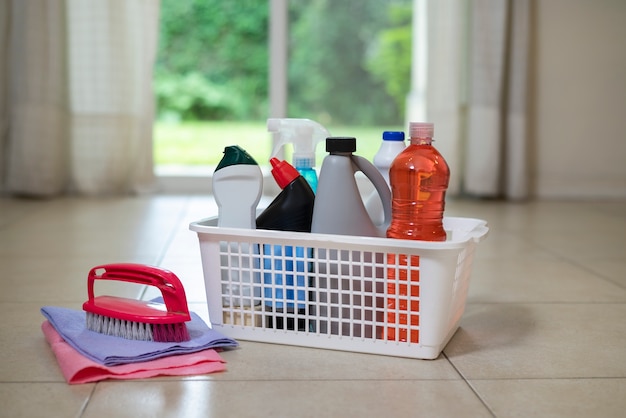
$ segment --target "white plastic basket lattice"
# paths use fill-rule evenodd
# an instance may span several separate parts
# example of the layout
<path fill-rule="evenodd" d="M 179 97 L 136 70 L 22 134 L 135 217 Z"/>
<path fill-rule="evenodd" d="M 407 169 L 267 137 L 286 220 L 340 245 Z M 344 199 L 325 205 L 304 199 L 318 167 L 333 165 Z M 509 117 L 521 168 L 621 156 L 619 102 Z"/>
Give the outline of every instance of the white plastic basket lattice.
<path fill-rule="evenodd" d="M 488 233 L 487 222 L 478 219 L 446 217 L 443 222 L 449 238 L 444 242 L 433 242 L 263 230 L 247 230 L 217 227 L 215 218 L 190 223 L 190 229 L 198 233 L 209 314 L 212 327 L 235 339 L 426 359 L 434 359 L 439 355 L 457 329 L 465 307 L 474 252 L 477 245 Z"/>

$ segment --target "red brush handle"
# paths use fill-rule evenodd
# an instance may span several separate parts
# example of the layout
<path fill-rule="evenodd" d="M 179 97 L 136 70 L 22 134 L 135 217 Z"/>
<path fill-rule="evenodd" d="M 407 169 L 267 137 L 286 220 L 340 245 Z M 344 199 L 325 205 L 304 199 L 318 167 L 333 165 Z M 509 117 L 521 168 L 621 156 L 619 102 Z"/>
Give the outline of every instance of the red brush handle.
<path fill-rule="evenodd" d="M 140 264 L 126 263 L 118 263 L 97 266 L 92 268 L 88 275 L 88 291 L 89 301 L 92 302 L 94 298 L 94 280 L 104 280 L 123 281 L 152 286 L 157 287 L 161 292 L 165 304 L 169 312 L 186 313 L 188 312 L 186 297 L 184 288 L 178 277 L 171 271 L 157 267 Z"/>

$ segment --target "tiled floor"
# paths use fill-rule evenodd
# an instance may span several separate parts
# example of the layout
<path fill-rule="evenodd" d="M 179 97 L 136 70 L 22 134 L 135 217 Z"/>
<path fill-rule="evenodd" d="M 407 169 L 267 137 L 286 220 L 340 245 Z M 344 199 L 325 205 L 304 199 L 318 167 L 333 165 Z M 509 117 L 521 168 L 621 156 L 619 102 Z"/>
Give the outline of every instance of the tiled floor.
<path fill-rule="evenodd" d="M 256 343 L 242 341 L 240 349 L 221 353 L 228 364 L 225 373 L 183 378 L 157 378 L 139 381 L 108 381 L 92 384 L 67 386 L 41 331 L 40 306 L 53 305 L 79 309 L 86 296 L 86 272 L 96 264 L 124 261 L 161 265 L 175 271 L 185 284 L 192 310 L 205 314 L 205 299 L 197 236 L 188 230 L 189 222 L 217 213 L 212 198 L 193 196 L 156 196 L 131 198 L 67 198 L 50 200 L 0 199 L 0 315 L 2 323 L 0 334 L 0 416 L 13 417 L 231 416 L 236 417 L 352 416 L 515 417 L 622 417 L 626 410 L 626 202 L 537 202 L 524 204 L 470 201 L 451 201 L 446 214 L 486 219 L 491 229 L 488 238 L 478 246 L 467 307 L 461 326 L 438 360 L 428 361 Z M 139 290 L 114 287 L 109 290 L 138 298 Z"/>

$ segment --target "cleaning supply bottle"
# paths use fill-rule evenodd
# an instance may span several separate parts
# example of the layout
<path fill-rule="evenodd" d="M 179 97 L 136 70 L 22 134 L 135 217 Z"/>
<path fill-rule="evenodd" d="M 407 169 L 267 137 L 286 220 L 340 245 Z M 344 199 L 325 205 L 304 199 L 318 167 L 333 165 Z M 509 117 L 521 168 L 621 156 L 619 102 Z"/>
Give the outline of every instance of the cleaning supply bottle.
<path fill-rule="evenodd" d="M 305 320 L 306 296 L 310 266 L 305 257 L 305 248 L 279 245 L 263 244 L 264 285 L 265 311 L 273 314 L 266 315 L 266 328 L 306 331 Z M 282 191 L 256 219 L 257 229 L 264 229 L 304 232 L 310 232 L 315 195 L 306 179 L 288 162 L 273 158 L 269 161 L 273 167 L 271 172 Z M 308 250 L 308 260 L 312 259 L 312 251 Z M 297 321 L 293 316 L 297 307 Z M 296 306 L 295 300 L 300 301 Z"/>
<path fill-rule="evenodd" d="M 373 159 L 373 163 L 386 180 L 389 187 L 389 169 L 396 156 L 405 149 L 405 134 L 401 131 L 385 131 L 382 135 L 382 140 L 379 148 Z M 384 221 L 383 206 L 377 192 L 373 191 L 366 200 L 365 204 L 368 213 L 376 225 L 381 225 Z"/>
<path fill-rule="evenodd" d="M 396 157 L 390 168 L 390 181 L 392 192 L 392 219 L 386 237 L 432 241 L 445 241 L 447 236 L 442 223 L 445 204 L 445 195 L 448 185 L 450 174 L 448 165 L 443 157 L 432 144 L 433 140 L 434 127 L 432 123 L 410 123 L 410 145 Z"/>
<path fill-rule="evenodd" d="M 212 178 L 213 192 L 218 208 L 218 227 L 254 229 L 256 225 L 256 208 L 261 198 L 263 185 L 263 176 L 260 168 L 255 160 L 241 147 L 235 145 L 225 147 L 224 154 L 215 171 Z M 236 312 L 232 316 L 224 309 L 224 323 L 237 323 L 241 322 L 250 325 L 262 316 L 243 311 L 260 310 L 261 285 L 260 273 L 251 273 L 248 269 L 260 266 L 252 266 L 250 260 L 259 260 L 253 255 L 258 253 L 258 249 L 245 243 L 231 243 L 229 248 L 227 243 L 222 243 L 219 250 L 224 254 L 232 253 L 230 260 L 230 269 L 222 269 L 222 276 L 223 306 L 236 308 Z"/>
<path fill-rule="evenodd" d="M 281 161 L 277 158 L 271 158 L 270 162 L 272 166 L 272 174 L 282 191 L 256 219 L 256 226 L 260 229 L 282 230 L 287 231 L 310 232 L 315 196 L 310 186 L 303 176 L 290 164 L 286 161 Z"/>
<path fill-rule="evenodd" d="M 218 227 L 225 227 L 255 229 L 256 208 L 261 198 L 263 183 L 263 176 L 260 168 L 256 161 L 243 149 L 236 145 L 225 147 L 224 154 L 215 171 L 212 178 L 213 192 L 218 208 Z"/>
<path fill-rule="evenodd" d="M 391 196 L 389 188 L 384 178 L 373 164 L 363 157 L 353 154 L 356 150 L 356 137 L 328 137 L 326 141 L 326 151 L 330 153 L 324 159 L 320 172 L 318 188 L 313 213 L 311 232 L 363 236 L 384 237 L 388 225 L 391 220 Z M 362 172 L 373 184 L 383 203 L 384 223 L 377 227 L 368 214 L 360 194 L 355 177 L 357 171 Z"/>
<path fill-rule="evenodd" d="M 383 177 L 374 165 L 366 159 L 353 154 L 356 150 L 356 139 L 352 137 L 328 137 L 326 141 L 326 151 L 330 153 L 324 158 L 320 172 L 318 189 L 314 206 L 311 231 L 317 233 L 379 237 L 383 237 L 391 218 L 391 197 L 389 188 Z M 360 313 L 361 307 L 351 302 L 350 292 L 353 286 L 361 286 L 356 283 L 348 283 L 340 278 L 349 275 L 349 254 L 342 251 L 341 255 L 329 253 L 324 249 L 318 249 L 315 255 L 316 263 L 317 281 L 311 284 L 317 291 L 311 292 L 310 301 L 315 302 L 315 294 L 329 294 L 329 299 L 340 300 L 344 307 L 340 310 L 331 307 L 328 312 L 323 311 L 327 307 L 320 307 L 320 312 L 316 312 L 316 303 L 312 303 L 309 311 L 314 316 L 319 315 L 319 320 L 313 325 L 318 332 L 334 335 L 368 336 L 372 332 L 371 328 L 361 331 L 359 327 L 350 323 L 349 319 Z M 373 184 L 383 202 L 384 218 L 385 222 L 377 227 L 369 216 L 364 205 L 355 176 L 360 170 Z M 371 293 L 373 283 L 364 283 L 362 291 Z M 366 263 L 371 262 L 370 255 L 366 255 L 362 261 Z"/>
<path fill-rule="evenodd" d="M 393 162 L 390 168 L 390 181 L 392 192 L 392 220 L 387 232 L 388 238 L 434 241 L 446 241 L 446 234 L 443 225 L 443 217 L 445 205 L 445 196 L 449 181 L 450 173 L 448 165 L 443 157 L 432 145 L 434 129 L 433 123 L 410 123 L 410 144 Z M 390 340 L 409 341 L 415 343 L 419 342 L 419 333 L 417 328 L 419 324 L 419 256 L 411 256 L 408 261 L 406 256 L 388 254 L 387 284 L 388 304 L 386 338 Z"/>
<path fill-rule="evenodd" d="M 272 152 L 272 157 L 276 157 L 280 149 L 287 144 L 293 144 L 292 164 L 310 185 L 314 193 L 316 193 L 318 182 L 318 177 L 315 168 L 316 148 L 318 143 L 330 135 L 329 131 L 319 123 L 309 119 L 285 118 L 271 118 L 267 120 L 267 127 L 268 131 L 273 133 L 274 137 L 274 148 Z"/>

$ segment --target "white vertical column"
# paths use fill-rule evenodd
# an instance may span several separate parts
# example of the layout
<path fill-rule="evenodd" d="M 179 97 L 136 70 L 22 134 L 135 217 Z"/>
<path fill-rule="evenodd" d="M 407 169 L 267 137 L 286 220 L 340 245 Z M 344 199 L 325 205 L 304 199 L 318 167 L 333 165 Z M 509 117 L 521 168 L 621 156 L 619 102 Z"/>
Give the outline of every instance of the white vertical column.
<path fill-rule="evenodd" d="M 428 0 L 413 0 L 412 37 L 411 83 L 411 89 L 407 97 L 406 115 L 406 122 L 407 126 L 410 121 L 423 121 L 427 120 L 427 91 L 428 69 L 427 61 L 428 59 Z"/>
<path fill-rule="evenodd" d="M 435 124 L 435 146 L 442 153 L 451 169 L 451 174 L 448 189 L 449 195 L 459 194 L 464 162 L 463 134 L 464 130 L 464 107 L 467 71 L 465 61 L 468 54 L 467 42 L 468 8 L 466 0 L 438 0 L 434 2 L 429 2 L 426 12 L 427 18 L 427 34 L 422 42 L 427 42 L 426 51 L 419 66 L 426 67 L 425 91 L 424 96 L 425 120 Z"/>
<path fill-rule="evenodd" d="M 288 52 L 287 48 L 288 28 L 288 9 L 287 0 L 269 0 L 269 15 L 269 117 L 282 118 L 287 116 L 287 58 Z"/>

